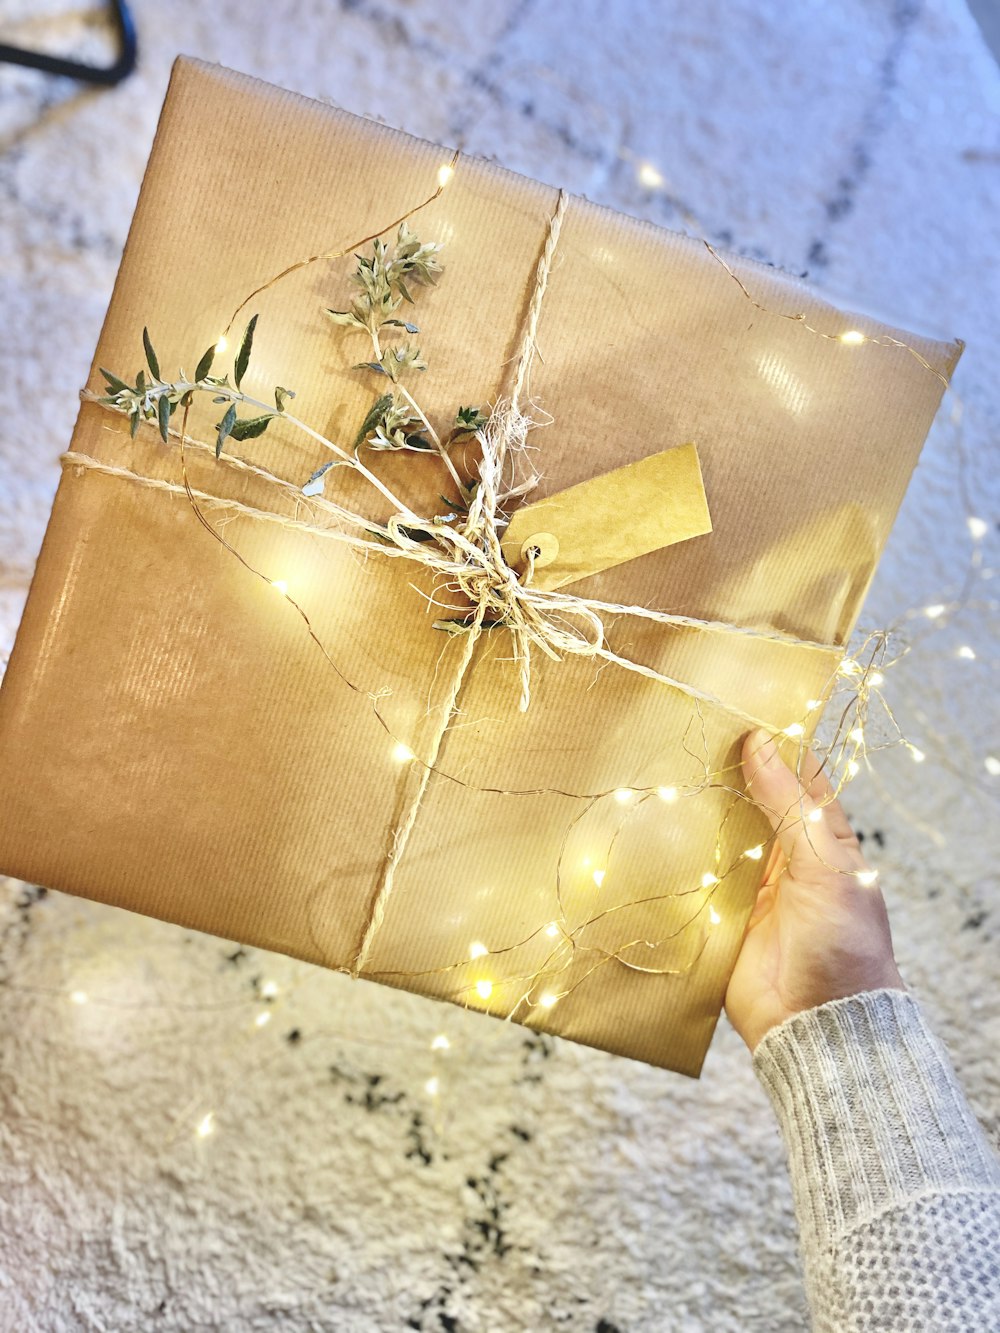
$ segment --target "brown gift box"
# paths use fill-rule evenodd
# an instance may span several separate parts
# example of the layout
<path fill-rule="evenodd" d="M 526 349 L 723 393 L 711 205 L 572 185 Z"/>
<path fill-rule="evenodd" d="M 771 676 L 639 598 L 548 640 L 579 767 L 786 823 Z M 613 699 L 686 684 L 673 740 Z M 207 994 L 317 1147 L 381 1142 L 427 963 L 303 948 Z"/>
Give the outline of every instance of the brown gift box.
<path fill-rule="evenodd" d="M 607 662 L 533 655 L 531 706 L 523 713 L 507 631 L 481 635 L 448 726 L 447 696 L 467 639 L 433 630 L 432 579 L 411 561 L 360 555 L 335 540 L 219 505 L 203 512 L 260 578 L 201 527 L 186 495 L 66 462 L 0 697 L 0 870 L 20 878 L 343 970 L 352 964 L 393 845 L 399 854 L 391 896 L 361 975 L 519 1020 L 573 1040 L 694 1075 L 701 1069 L 762 868 L 741 854 L 769 834 L 761 813 L 718 783 L 695 793 L 707 769 L 736 789 L 742 718 Z M 835 308 L 777 270 L 728 257 L 747 293 L 701 243 L 570 197 L 541 312 L 531 397 L 553 420 L 530 436 L 541 481 L 530 503 L 688 441 L 696 445 L 713 530 L 599 571 L 567 588 L 570 594 L 845 644 L 961 345 L 921 338 Z M 217 66 L 177 59 L 88 387 L 104 392 L 98 366 L 133 375 L 148 324 L 166 379 L 215 341 L 242 297 L 299 257 L 345 246 L 402 216 L 430 194 L 449 152 Z M 461 158 L 449 187 L 410 222 L 421 239 L 443 242 L 444 277 L 419 293 L 414 315 L 427 361 L 417 395 L 431 419 L 449 423 L 459 404 L 489 404 L 505 391 L 558 191 L 483 161 Z M 296 389 L 295 413 L 331 439 L 352 438 L 373 397 L 370 378 L 353 369 L 361 346 L 321 314 L 348 301 L 351 259 L 302 267 L 246 307 L 261 314 L 244 391 L 268 400 L 276 383 Z M 839 653 L 616 614 L 607 619 L 612 649 L 782 728 L 828 692 Z M 287 489 L 189 444 L 186 473 L 195 492 L 324 526 L 297 490 L 329 454 L 284 421 L 227 451 L 292 483 Z M 180 485 L 180 449 L 144 424 L 133 442 L 124 416 L 84 401 L 71 450 L 131 473 Z M 372 466 L 421 514 L 439 512 L 440 460 L 381 453 Z M 359 478 L 334 468 L 326 495 L 384 520 Z M 429 763 L 444 732 L 411 832 L 398 841 L 426 769 L 393 759 L 394 738 Z M 188 433 L 209 442 L 220 410 L 197 395 Z M 900 346 L 843 344 L 834 335 L 849 328 L 906 342 L 928 365 Z M 286 581 L 337 670 L 267 579 Z M 654 790 L 652 799 L 615 800 L 614 789 Z M 730 871 L 708 890 L 701 876 L 720 865 Z"/>

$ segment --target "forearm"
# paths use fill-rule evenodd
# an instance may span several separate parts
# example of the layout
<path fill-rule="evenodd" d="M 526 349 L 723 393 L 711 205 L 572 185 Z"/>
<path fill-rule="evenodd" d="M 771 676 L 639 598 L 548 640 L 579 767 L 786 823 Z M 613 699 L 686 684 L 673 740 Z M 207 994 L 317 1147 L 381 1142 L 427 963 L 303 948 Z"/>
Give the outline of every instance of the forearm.
<path fill-rule="evenodd" d="M 914 998 L 902 991 L 884 989 L 829 1002 L 771 1029 L 754 1050 L 754 1067 L 774 1106 L 787 1147 L 808 1293 L 817 1330 L 983 1330 L 1000 1328 L 1000 1163 L 966 1102 L 944 1050 L 928 1028 Z"/>

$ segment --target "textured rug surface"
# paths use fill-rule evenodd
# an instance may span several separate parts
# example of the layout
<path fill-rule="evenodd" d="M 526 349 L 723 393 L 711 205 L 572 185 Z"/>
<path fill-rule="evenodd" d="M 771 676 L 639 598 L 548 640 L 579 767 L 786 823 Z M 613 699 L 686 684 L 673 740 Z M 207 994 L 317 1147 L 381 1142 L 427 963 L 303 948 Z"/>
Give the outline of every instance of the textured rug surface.
<path fill-rule="evenodd" d="M 996 707 L 1000 310 L 1000 77 L 973 20 L 958 0 L 658 3 L 648 0 L 293 0 L 280 6 L 255 0 L 136 0 L 141 67 L 114 91 L 89 91 L 30 71 L 0 66 L 0 658 L 9 652 L 123 244 L 174 54 L 194 53 L 472 152 L 673 228 L 688 209 L 715 243 L 775 264 L 904 327 L 967 340 L 954 400 L 947 397 L 872 588 L 863 623 L 900 621 L 912 646 L 885 686 L 905 734 L 927 754 L 918 766 L 904 748 L 885 752 L 853 784 L 846 804 L 885 885 L 902 973 L 923 999 L 990 1134 L 1000 1137 L 998 814 L 1000 739 Z M 790 1199 L 779 1136 L 745 1051 L 723 1021 L 699 1082 L 478 1018 L 462 1011 L 8 880 L 0 886 L 0 1330 L 21 1333 L 129 1330 L 306 1330 L 367 1333 L 395 1330 L 785 1333 L 807 1326 Z M 102 57 L 108 36 L 99 17 L 58 0 L 0 0 L 0 39 Z"/>

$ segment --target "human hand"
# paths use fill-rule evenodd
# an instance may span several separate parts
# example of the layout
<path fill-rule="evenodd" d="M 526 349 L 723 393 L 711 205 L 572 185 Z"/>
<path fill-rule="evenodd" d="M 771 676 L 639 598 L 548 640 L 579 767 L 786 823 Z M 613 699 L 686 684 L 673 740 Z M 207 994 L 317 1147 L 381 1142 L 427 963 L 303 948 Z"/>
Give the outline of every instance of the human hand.
<path fill-rule="evenodd" d="M 765 875 L 726 994 L 726 1014 L 752 1052 L 767 1030 L 797 1013 L 834 999 L 882 987 L 905 989 L 895 963 L 885 903 L 877 883 L 863 884 L 856 875 L 869 870 L 856 836 L 813 752 L 804 754 L 802 780 L 782 760 L 773 739 L 762 728 L 745 736 L 742 753 L 743 773 L 749 795 L 767 815 L 777 835 L 769 873 Z M 813 823 L 807 815 L 821 807 L 823 816 Z"/>

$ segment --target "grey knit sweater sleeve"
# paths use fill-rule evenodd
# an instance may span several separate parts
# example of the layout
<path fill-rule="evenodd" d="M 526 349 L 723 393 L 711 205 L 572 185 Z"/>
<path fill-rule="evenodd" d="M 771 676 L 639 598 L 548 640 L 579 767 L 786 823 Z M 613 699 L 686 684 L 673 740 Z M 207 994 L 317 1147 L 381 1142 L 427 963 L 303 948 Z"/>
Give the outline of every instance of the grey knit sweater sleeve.
<path fill-rule="evenodd" d="M 997 1333 L 1000 1328 L 1000 1162 L 968 1105 L 943 1047 L 929 1029 L 914 997 L 901 990 L 878 990 L 834 1001 L 800 1014 L 768 1032 L 754 1051 L 754 1068 L 776 1111 L 788 1154 L 806 1286 L 816 1333 L 901 1333 Z"/>

